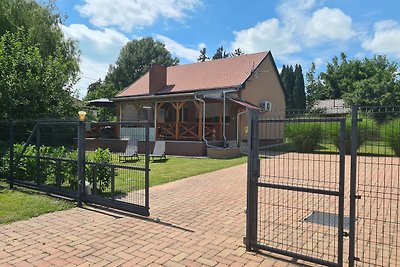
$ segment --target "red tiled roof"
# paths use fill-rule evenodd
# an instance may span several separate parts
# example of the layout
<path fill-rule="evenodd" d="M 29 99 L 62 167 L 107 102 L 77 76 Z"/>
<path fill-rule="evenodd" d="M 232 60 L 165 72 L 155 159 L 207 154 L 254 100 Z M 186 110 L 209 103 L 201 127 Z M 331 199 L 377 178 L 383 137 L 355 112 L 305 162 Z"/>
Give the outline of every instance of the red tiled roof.
<path fill-rule="evenodd" d="M 243 84 L 251 74 L 251 71 L 255 69 L 268 54 L 269 52 L 256 53 L 222 59 L 196 63 L 167 67 L 167 85 L 157 92 L 157 94 L 179 93 L 202 90 L 237 87 Z M 116 96 L 121 97 L 145 95 L 149 95 L 149 71 L 147 73 Z"/>

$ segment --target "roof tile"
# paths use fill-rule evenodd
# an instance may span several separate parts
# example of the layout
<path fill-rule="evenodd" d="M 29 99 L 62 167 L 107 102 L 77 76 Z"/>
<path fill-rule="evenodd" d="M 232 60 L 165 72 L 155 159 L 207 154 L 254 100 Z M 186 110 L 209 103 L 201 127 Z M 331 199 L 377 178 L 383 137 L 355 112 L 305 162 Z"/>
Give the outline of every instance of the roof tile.
<path fill-rule="evenodd" d="M 237 87 L 243 84 L 253 71 L 270 52 L 262 52 L 234 57 L 182 65 L 172 66 L 167 68 L 167 85 L 160 90 L 157 94 L 166 94 L 223 88 Z M 146 74 L 123 90 L 117 97 L 121 97 L 145 95 L 149 95 L 149 73 Z"/>

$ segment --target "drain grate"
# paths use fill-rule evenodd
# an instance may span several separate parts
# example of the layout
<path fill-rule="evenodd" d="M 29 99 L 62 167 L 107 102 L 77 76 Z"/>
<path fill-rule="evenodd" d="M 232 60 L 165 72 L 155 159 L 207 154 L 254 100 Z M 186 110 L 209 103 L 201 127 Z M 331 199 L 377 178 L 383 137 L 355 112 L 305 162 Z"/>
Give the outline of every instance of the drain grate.
<path fill-rule="evenodd" d="M 318 211 L 314 211 L 303 220 L 307 222 L 323 225 L 326 226 L 338 227 L 338 224 L 339 218 L 337 214 L 322 212 Z M 344 217 L 343 221 L 343 225 L 344 229 L 349 229 L 350 218 L 348 217 Z"/>

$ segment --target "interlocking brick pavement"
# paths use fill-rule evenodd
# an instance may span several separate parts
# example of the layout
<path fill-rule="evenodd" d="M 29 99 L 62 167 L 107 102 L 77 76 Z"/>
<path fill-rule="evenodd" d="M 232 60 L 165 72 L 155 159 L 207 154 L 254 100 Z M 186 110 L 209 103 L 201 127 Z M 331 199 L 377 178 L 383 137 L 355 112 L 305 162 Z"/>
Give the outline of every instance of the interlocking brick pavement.
<path fill-rule="evenodd" d="M 267 254 L 262 255 L 246 252 L 243 243 L 245 226 L 246 174 L 246 164 L 204 174 L 151 188 L 151 217 L 147 218 L 90 207 L 82 209 L 78 208 L 46 214 L 27 220 L 0 226 L 0 266 L 176 266 L 288 266 L 294 264 L 291 259 Z M 160 223 L 155 222 L 155 218 L 160 218 Z"/>

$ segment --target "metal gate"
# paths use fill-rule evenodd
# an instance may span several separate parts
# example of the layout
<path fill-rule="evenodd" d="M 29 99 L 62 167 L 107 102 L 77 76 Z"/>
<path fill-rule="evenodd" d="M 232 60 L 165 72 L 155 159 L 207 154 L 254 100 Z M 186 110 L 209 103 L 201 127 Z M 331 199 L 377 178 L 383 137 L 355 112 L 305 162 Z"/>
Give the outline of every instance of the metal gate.
<path fill-rule="evenodd" d="M 17 185 L 26 187 L 61 196 L 77 199 L 77 204 L 80 208 L 83 202 L 101 205 L 142 215 L 149 216 L 149 126 L 146 121 L 114 122 L 107 122 L 95 123 L 72 121 L 28 121 L 11 122 L 9 136 L 10 144 L 8 173 L 10 186 Z"/>
<path fill-rule="evenodd" d="M 265 113 L 260 116 L 257 112 L 249 112 L 248 139 L 248 175 L 246 245 L 247 250 L 263 250 L 327 266 L 343 266 L 343 237 L 349 234 L 344 230 L 349 228 L 349 221 L 344 212 L 345 168 L 345 118 L 319 118 L 308 116 L 289 118 L 283 114 L 274 116 L 269 113 Z M 300 128 L 307 129 L 313 138 L 309 139 L 302 137 L 300 133 L 295 131 Z M 291 148 L 283 142 L 289 132 L 295 147 Z M 324 148 L 329 148 L 337 153 L 323 153 Z M 316 150 L 322 150 L 318 153 L 307 153 Z M 334 138 L 326 138 L 328 135 Z"/>

